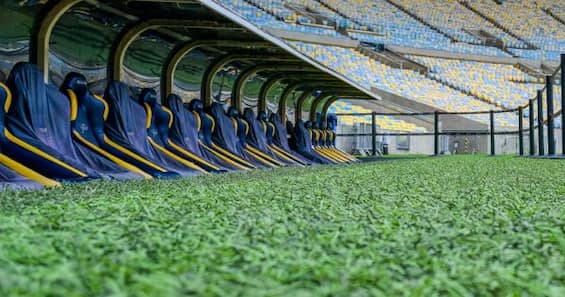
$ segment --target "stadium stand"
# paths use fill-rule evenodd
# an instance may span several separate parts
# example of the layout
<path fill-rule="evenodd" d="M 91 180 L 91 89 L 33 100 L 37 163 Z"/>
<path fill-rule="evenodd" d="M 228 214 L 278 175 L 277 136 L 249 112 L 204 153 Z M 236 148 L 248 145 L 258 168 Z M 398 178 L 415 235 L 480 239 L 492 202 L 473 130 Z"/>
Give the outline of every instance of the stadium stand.
<path fill-rule="evenodd" d="M 318 45 L 301 42 L 292 42 L 294 46 L 322 64 L 348 77 L 369 88 L 372 86 L 405 97 L 422 102 L 446 111 L 486 111 L 497 108 L 493 105 L 461 92 L 437 81 L 411 70 L 392 68 L 366 56 L 353 49 Z M 504 126 L 516 126 L 516 119 L 507 114 L 497 119 L 498 124 Z M 469 118 L 484 122 L 488 122 L 488 117 L 481 115 L 468 115 Z"/>
<path fill-rule="evenodd" d="M 416 125 L 396 118 L 391 116 L 382 116 L 378 115 L 375 120 L 377 125 L 380 129 L 390 131 L 413 132 L 426 132 L 425 128 Z M 351 103 L 346 101 L 338 101 L 330 107 L 329 112 L 338 114 L 343 113 L 371 113 L 371 110 Z M 347 125 L 351 126 L 355 124 L 371 124 L 371 116 L 367 115 L 368 116 L 356 117 L 339 117 L 338 120 L 340 125 Z"/>

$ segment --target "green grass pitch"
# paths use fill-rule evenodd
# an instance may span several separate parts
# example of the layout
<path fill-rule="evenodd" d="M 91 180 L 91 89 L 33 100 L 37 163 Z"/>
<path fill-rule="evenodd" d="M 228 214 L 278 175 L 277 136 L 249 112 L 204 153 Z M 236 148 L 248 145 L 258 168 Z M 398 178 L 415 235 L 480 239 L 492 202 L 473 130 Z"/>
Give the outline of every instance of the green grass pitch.
<path fill-rule="evenodd" d="M 463 156 L 390 161 L 344 166 L 280 169 L 192 178 L 172 181 L 94 182 L 41 192 L 0 192 L 0 296 L 379 296 L 565 296 L 565 162 L 508 157 Z"/>

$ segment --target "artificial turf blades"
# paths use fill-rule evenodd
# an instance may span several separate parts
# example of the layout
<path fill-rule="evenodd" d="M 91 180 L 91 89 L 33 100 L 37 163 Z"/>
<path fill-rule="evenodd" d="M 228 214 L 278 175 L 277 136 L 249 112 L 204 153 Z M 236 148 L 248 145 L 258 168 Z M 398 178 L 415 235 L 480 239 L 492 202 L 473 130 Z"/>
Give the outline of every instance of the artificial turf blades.
<path fill-rule="evenodd" d="M 444 295 L 463 296 L 565 296 L 565 161 L 501 157 L 497 158 L 469 156 L 382 162 L 336 167 L 292 168 L 167 181 L 110 182 L 90 183 L 42 192 L 0 193 L 0 296 L 170 296 L 193 295 L 239 296 L 388 296 L 399 295 L 422 296 Z"/>

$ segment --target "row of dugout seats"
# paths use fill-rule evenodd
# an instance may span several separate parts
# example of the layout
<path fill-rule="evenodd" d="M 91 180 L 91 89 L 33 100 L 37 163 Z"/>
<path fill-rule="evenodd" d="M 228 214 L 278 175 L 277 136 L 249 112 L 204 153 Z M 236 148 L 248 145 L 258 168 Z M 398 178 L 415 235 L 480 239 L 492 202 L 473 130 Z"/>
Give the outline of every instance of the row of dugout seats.
<path fill-rule="evenodd" d="M 253 169 L 358 162 L 355 158 L 335 148 L 335 117 L 330 117 L 330 124 L 307 124 L 300 122 L 288 132 L 279 117 L 273 113 L 268 119 L 266 113 L 255 115 L 252 109 L 246 109 L 242 115 L 234 107 L 226 112 L 219 102 L 205 109 L 200 100 L 193 100 L 187 105 L 176 95 L 171 95 L 160 105 L 154 89 L 144 89 L 139 96 L 133 96 L 128 86 L 118 81 L 110 82 L 103 97 L 92 94 L 89 90 L 85 77 L 77 73 L 69 73 L 60 88 L 43 82 L 43 74 L 34 64 L 20 63 L 14 67 L 6 83 L 0 85 L 0 103 L 3 107 L 0 115 L 0 188 L 31 189 L 56 186 L 62 183 L 78 182 L 99 179 L 123 180 L 183 177 L 231 171 L 247 171 Z M 290 146 L 287 134 L 292 135 Z"/>

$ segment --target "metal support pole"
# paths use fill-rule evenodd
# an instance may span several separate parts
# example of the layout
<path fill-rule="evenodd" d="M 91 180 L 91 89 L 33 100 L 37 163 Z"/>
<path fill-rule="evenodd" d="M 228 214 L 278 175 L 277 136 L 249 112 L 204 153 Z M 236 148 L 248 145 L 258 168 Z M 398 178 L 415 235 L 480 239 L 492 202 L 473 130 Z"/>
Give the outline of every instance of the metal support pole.
<path fill-rule="evenodd" d="M 534 104 L 533 100 L 529 100 L 529 133 L 530 149 L 530 153 L 529 151 L 530 156 L 534 156 L 536 152 L 535 141 L 535 130 L 534 125 L 535 127 L 534 114 Z"/>
<path fill-rule="evenodd" d="M 553 92 L 553 80 L 552 76 L 546 76 L 546 92 L 547 110 L 548 144 L 548 155 L 552 156 L 555 155 L 555 151 L 556 143 L 555 145 L 554 120 L 554 115 Z"/>
<path fill-rule="evenodd" d="M 537 94 L 537 105 L 538 111 L 537 109 L 538 123 L 538 152 L 539 156 L 543 156 L 545 151 L 544 144 L 544 130 L 543 125 L 544 127 L 543 118 L 543 104 L 542 91 L 538 89 Z"/>
<path fill-rule="evenodd" d="M 518 123 L 519 135 L 519 155 L 522 156 L 524 155 L 524 151 L 523 126 L 523 108 L 521 105 L 518 110 L 518 115 L 519 119 Z"/>
<path fill-rule="evenodd" d="M 493 157 L 496 154 L 495 149 L 495 135 L 494 116 L 494 111 L 492 110 L 491 109 L 489 113 L 490 119 L 490 153 Z"/>
<path fill-rule="evenodd" d="M 374 112 L 372 112 L 371 119 L 371 123 L 372 133 L 371 137 L 372 145 L 372 155 L 375 156 L 376 156 L 377 147 L 376 142 L 376 132 L 377 134 L 376 125 L 376 113 Z"/>
<path fill-rule="evenodd" d="M 437 156 L 439 155 L 439 112 L 437 111 L 435 111 L 434 116 L 434 155 Z"/>
<path fill-rule="evenodd" d="M 565 155 L 565 126 L 564 128 L 565 122 L 565 54 L 561 54 L 561 124 L 562 122 L 561 127 L 562 154 Z"/>

